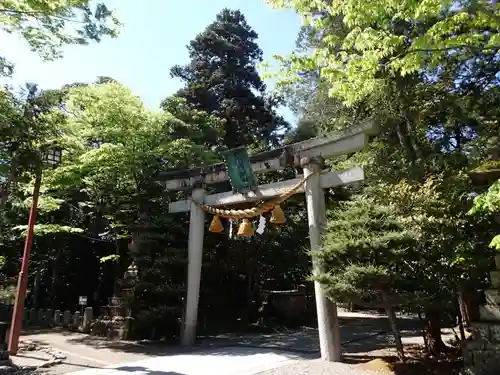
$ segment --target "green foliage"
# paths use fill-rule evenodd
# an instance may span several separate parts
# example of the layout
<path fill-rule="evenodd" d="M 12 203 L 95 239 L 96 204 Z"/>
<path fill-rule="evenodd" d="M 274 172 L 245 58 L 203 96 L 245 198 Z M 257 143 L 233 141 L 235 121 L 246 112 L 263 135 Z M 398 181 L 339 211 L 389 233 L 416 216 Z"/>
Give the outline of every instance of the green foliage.
<path fill-rule="evenodd" d="M 80 228 L 76 228 L 64 225 L 50 224 L 39 224 L 34 226 L 34 231 L 35 235 L 39 235 L 39 236 L 56 233 L 82 233 L 85 231 Z M 22 236 L 26 237 L 28 225 L 19 225 L 12 228 L 12 230 L 22 232 Z"/>
<path fill-rule="evenodd" d="M 343 259 L 334 251 L 330 254 L 325 246 L 320 256 L 333 259 L 319 279 L 336 299 L 363 304 L 382 302 L 379 280 L 387 280 L 395 306 L 424 312 L 437 307 L 440 312 L 453 311 L 456 292 L 462 283 L 470 282 L 475 289 L 487 284 L 492 252 L 488 247 L 494 229 L 490 219 L 467 215 L 472 203 L 469 193 L 475 189 L 469 180 L 467 172 L 498 154 L 498 112 L 495 108 L 500 98 L 496 76 L 499 67 L 496 50 L 476 48 L 460 48 L 449 53 L 427 53 L 414 70 L 397 64 L 412 54 L 413 43 L 448 15 L 444 13 L 426 17 L 424 21 L 417 23 L 393 16 L 395 9 L 417 7 L 423 2 L 395 3 L 380 1 L 369 4 L 345 1 L 341 10 L 337 2 L 290 1 L 273 3 L 295 7 L 305 17 L 312 16 L 301 30 L 296 53 L 281 60 L 281 90 L 303 124 L 321 133 L 335 134 L 367 119 L 372 119 L 381 131 L 364 150 L 327 161 L 328 165 L 338 170 L 363 164 L 365 171 L 365 184 L 354 190 L 388 210 L 391 216 L 397 218 L 402 230 L 411 230 L 414 243 L 391 263 L 398 271 L 387 271 L 385 254 L 391 255 L 393 248 L 379 238 L 382 234 L 372 230 L 373 239 L 357 227 L 360 215 L 346 220 L 348 230 L 336 228 L 326 235 L 334 240 L 338 232 L 353 233 L 352 237 L 340 237 L 338 247 L 356 244 L 358 239 L 368 238 L 366 247 L 383 245 L 378 257 L 368 261 L 361 250 L 353 251 Z M 333 206 L 329 221 L 335 222 L 340 213 Z M 391 49 L 394 35 L 401 37 L 402 44 Z M 467 28 L 461 28 L 457 33 L 468 33 Z M 409 293 L 415 293 L 416 297 L 410 302 Z M 337 270 L 335 261 L 341 265 Z"/>
<path fill-rule="evenodd" d="M 431 70 L 438 67 L 451 56 L 456 56 L 465 61 L 480 52 L 486 52 L 498 49 L 499 43 L 499 31 L 498 8 L 494 2 L 486 1 L 469 1 L 457 2 L 444 0 L 426 1 L 408 1 L 378 0 L 367 3 L 356 0 L 322 0 L 318 1 L 302 0 L 269 0 L 268 2 L 277 7 L 289 7 L 295 9 L 302 17 L 304 21 L 315 33 L 315 38 L 318 42 L 312 54 L 297 54 L 277 59 L 284 66 L 282 83 L 289 83 L 295 81 L 294 73 L 305 71 L 318 70 L 323 78 L 330 84 L 330 93 L 350 104 L 361 100 L 384 87 L 386 76 L 408 76 L 423 70 Z M 338 30 L 344 31 L 340 36 Z"/>
<path fill-rule="evenodd" d="M 489 160 L 483 163 L 479 166 L 474 169 L 474 171 L 485 171 L 497 169 L 500 169 L 500 161 L 496 160 Z"/>
<path fill-rule="evenodd" d="M 413 226 L 405 225 L 405 221 L 396 215 L 393 207 L 385 206 L 366 196 L 355 196 L 349 201 L 339 203 L 330 213 L 323 247 L 320 251 L 312 253 L 317 263 L 322 265 L 323 273 L 313 275 L 316 280 L 323 284 L 327 292 L 334 300 L 381 307 L 384 300 L 390 299 L 392 304 L 410 304 L 407 294 L 415 291 L 408 290 L 406 285 L 412 285 L 409 281 L 417 277 L 405 263 L 419 257 L 415 251 L 417 235 L 413 230 Z M 417 302 L 413 297 L 413 304 Z"/>
<path fill-rule="evenodd" d="M 500 211 L 500 179 L 493 184 L 489 187 L 488 191 L 475 197 L 473 206 L 470 210 L 469 213 L 473 215 L 476 214 L 494 214 L 498 215 Z M 500 250 L 500 235 L 496 235 L 492 240 L 489 245 L 492 249 Z"/>
<path fill-rule="evenodd" d="M 16 288 L 14 285 L 10 285 L 6 286 L 2 285 L 1 287 L 0 285 L 0 302 L 1 302 L 8 305 L 8 304 L 12 304 L 15 300 L 15 296 Z"/>
<path fill-rule="evenodd" d="M 110 254 L 112 255 L 105 256 L 99 259 L 101 263 L 112 262 L 118 262 L 120 260 L 120 256 L 117 254 Z"/>
<path fill-rule="evenodd" d="M 488 191 L 475 197 L 474 201 L 474 205 L 470 211 L 470 214 L 485 213 L 495 213 L 500 212 L 500 180 L 499 180 L 489 187 Z"/>
<path fill-rule="evenodd" d="M 492 240 L 490 244 L 490 247 L 496 249 L 496 250 L 500 250 L 500 235 L 496 235 Z"/>
<path fill-rule="evenodd" d="M 117 37 L 119 22 L 110 9 L 103 3 L 95 3 L 88 0 L 42 0 L 38 1 L 20 0 L 1 0 L 0 5 L 0 29 L 8 33 L 18 34 L 28 43 L 32 50 L 38 53 L 42 58 L 50 60 L 61 56 L 61 46 L 69 44 L 86 44 L 90 41 L 100 41 L 103 36 Z M 2 61 L 5 68 L 7 61 L 0 58 L 0 74 L 2 70 Z"/>

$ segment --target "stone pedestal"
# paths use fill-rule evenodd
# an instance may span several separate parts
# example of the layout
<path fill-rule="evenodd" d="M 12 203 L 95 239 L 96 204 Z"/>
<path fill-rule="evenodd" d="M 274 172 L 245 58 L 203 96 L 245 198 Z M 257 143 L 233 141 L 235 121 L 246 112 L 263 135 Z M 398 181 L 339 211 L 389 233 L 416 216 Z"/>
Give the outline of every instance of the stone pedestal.
<path fill-rule="evenodd" d="M 126 314 L 127 309 L 124 305 L 122 298 L 115 297 L 111 297 L 108 302 L 109 304 L 103 308 L 99 317 L 92 328 L 91 333 L 100 336 L 104 336 L 111 339 L 126 340 L 128 337 L 130 321 L 131 318 Z"/>
<path fill-rule="evenodd" d="M 500 367 L 500 255 L 496 255 L 495 260 L 496 270 L 491 272 L 491 287 L 485 291 L 486 299 L 486 304 L 480 307 L 480 317 L 479 322 L 472 322 L 472 341 L 468 342 L 465 348 L 464 358 L 466 374 L 475 375 L 498 375 Z"/>

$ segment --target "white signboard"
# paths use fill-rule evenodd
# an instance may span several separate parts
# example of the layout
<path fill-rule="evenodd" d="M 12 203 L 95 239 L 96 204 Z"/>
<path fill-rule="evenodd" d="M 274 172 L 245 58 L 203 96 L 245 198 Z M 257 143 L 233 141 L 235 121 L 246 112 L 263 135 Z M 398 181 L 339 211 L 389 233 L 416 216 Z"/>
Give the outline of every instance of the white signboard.
<path fill-rule="evenodd" d="M 79 305 L 83 306 L 87 305 L 87 296 L 79 296 Z"/>

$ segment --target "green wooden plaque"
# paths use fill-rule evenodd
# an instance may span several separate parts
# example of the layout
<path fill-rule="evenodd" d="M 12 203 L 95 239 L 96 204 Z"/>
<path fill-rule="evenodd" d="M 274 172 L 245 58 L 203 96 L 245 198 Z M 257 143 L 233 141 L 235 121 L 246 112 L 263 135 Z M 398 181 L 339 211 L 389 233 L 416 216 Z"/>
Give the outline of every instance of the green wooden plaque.
<path fill-rule="evenodd" d="M 255 190 L 257 186 L 257 182 L 253 172 L 247 150 L 244 146 L 227 151 L 225 154 L 227 169 L 230 181 L 234 192 L 244 194 Z"/>

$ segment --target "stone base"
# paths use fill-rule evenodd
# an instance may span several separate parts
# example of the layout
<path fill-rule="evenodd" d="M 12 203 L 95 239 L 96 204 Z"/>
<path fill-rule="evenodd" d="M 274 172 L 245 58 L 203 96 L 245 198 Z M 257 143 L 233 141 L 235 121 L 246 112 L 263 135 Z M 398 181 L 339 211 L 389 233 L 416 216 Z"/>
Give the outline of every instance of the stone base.
<path fill-rule="evenodd" d="M 130 326 L 130 318 L 118 318 L 116 317 L 112 318 L 108 318 L 98 319 L 94 324 L 91 330 L 92 335 L 100 336 L 104 336 L 110 339 L 117 340 L 124 340 L 128 339 Z"/>

